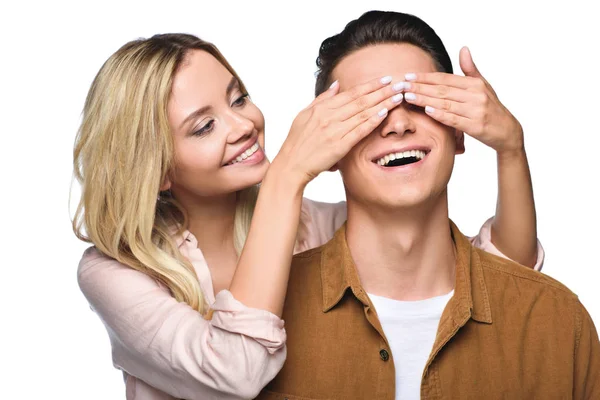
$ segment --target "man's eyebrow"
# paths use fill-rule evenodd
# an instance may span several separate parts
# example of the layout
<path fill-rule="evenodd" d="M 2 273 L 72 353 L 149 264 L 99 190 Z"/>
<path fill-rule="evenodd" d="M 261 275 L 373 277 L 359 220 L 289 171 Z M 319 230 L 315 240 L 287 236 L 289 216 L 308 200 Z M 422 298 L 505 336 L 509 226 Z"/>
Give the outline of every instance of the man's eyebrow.
<path fill-rule="evenodd" d="M 203 114 L 210 110 L 213 107 L 209 106 L 204 106 L 194 111 L 188 115 L 180 125 L 180 130 L 184 126 L 190 121 Z M 226 96 L 229 96 L 233 90 L 239 86 L 239 81 L 234 75 L 229 82 L 226 88 Z"/>

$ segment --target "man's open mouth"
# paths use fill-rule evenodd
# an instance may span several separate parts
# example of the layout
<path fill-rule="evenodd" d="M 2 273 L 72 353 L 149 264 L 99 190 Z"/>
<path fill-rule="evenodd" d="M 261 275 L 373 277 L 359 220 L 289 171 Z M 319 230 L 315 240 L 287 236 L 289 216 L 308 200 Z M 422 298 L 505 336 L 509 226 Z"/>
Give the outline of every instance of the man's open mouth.
<path fill-rule="evenodd" d="M 392 153 L 388 154 L 383 157 L 373 161 L 377 164 L 381 166 L 388 167 L 392 167 L 408 165 L 419 161 L 423 159 L 428 153 L 428 151 L 420 150 L 411 150 L 397 153 Z"/>

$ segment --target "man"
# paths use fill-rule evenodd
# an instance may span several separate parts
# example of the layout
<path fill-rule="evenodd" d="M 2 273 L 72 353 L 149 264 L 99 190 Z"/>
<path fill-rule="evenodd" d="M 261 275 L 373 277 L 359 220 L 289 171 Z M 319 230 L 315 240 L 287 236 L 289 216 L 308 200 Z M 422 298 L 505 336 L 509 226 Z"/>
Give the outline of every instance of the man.
<path fill-rule="evenodd" d="M 535 271 L 476 249 L 448 218 L 447 186 L 456 154 L 463 152 L 463 130 L 491 142 L 500 135 L 481 121 L 482 115 L 501 115 L 501 128 L 513 121 L 481 76 L 460 77 L 440 72 L 452 72 L 446 49 L 431 28 L 418 18 L 397 13 L 370 12 L 347 25 L 342 33 L 326 40 L 321 47 L 317 93 L 338 79 L 341 91 L 380 76 L 392 75 L 396 79 L 405 79 L 404 104 L 389 112 L 383 124 L 337 164 L 344 181 L 348 207 L 348 221 L 325 246 L 294 256 L 283 317 L 286 322 L 288 354 L 283 370 L 264 390 L 258 399 L 507 399 L 600 398 L 600 342 L 592 320 L 575 295 L 558 282 Z M 518 157 L 523 143 L 517 143 L 502 154 Z M 463 50 L 460 64 L 472 62 L 467 51 Z M 483 103 L 487 112 L 477 113 Z"/>

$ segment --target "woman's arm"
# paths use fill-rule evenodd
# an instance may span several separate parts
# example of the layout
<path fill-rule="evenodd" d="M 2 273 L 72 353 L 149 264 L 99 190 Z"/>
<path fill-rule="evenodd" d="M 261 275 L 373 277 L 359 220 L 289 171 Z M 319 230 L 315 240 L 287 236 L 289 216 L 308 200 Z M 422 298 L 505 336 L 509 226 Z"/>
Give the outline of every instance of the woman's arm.
<path fill-rule="evenodd" d="M 285 360 L 285 333 L 282 320 L 267 311 L 247 308 L 233 298 L 229 292 L 224 291 L 219 293 L 213 306 L 212 320 L 208 320 L 186 304 L 176 301 L 166 288 L 147 275 L 102 254 L 93 247 L 85 252 L 78 270 L 78 283 L 88 302 L 104 323 L 110 337 L 114 366 L 174 397 L 193 400 L 210 398 L 229 399 L 254 398 L 265 385 L 277 375 Z"/>
<path fill-rule="evenodd" d="M 499 100 L 494 90 L 481 74 L 474 63 L 469 50 L 465 47 L 460 52 L 459 58 L 464 77 L 451 74 L 435 73 L 412 74 L 409 91 L 416 93 L 408 102 L 424 107 L 427 114 L 436 120 L 455 129 L 459 137 L 463 138 L 462 132 L 475 138 L 495 150 L 498 158 L 498 197 L 496 215 L 492 224 L 491 240 L 497 247 L 496 251 L 524 265 L 539 268 L 539 247 L 537 242 L 536 215 L 530 173 L 524 148 L 523 131 L 519 122 Z M 464 142 L 457 141 L 457 153 L 464 152 Z"/>
<path fill-rule="evenodd" d="M 279 171 L 278 166 L 272 165 L 263 180 L 252 219 L 250 230 L 235 273 L 230 286 L 230 291 L 237 300 L 250 307 L 267 310 L 281 317 L 287 286 L 292 255 L 299 221 L 304 185 L 300 180 L 296 180 Z"/>
<path fill-rule="evenodd" d="M 492 225 L 491 234 L 491 240 L 498 250 L 513 260 L 525 266 L 533 267 L 536 263 L 538 256 L 538 248 L 536 222 L 536 213 L 531 178 L 526 154 L 524 148 L 517 151 L 497 154 L 498 174 L 498 196 L 496 212 Z"/>

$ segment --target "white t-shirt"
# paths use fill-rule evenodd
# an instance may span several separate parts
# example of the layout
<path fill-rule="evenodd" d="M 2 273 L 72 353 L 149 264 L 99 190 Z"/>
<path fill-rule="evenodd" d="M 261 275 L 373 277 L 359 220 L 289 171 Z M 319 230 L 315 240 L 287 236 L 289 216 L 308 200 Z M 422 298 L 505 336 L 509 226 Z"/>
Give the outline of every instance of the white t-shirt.
<path fill-rule="evenodd" d="M 449 294 L 428 299 L 416 301 L 400 301 L 370 294 L 368 294 L 375 308 L 392 353 L 395 370 L 395 400 L 420 400 L 420 388 L 423 371 L 432 349 L 443 310 L 454 293 L 452 290 Z"/>

